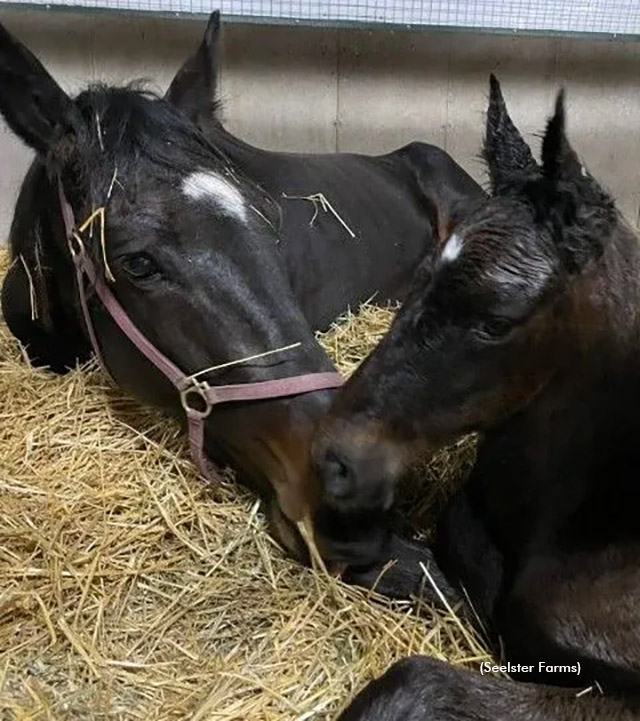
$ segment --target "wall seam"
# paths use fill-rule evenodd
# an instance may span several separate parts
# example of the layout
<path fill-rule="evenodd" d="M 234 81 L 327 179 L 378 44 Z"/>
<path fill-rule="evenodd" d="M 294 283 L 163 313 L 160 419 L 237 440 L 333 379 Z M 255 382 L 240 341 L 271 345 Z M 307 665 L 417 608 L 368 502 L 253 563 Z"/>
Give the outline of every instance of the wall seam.
<path fill-rule="evenodd" d="M 340 139 L 339 135 L 340 131 L 340 102 L 341 68 L 341 30 L 337 28 L 336 33 L 336 98 L 334 123 L 335 135 L 335 151 L 340 152 Z"/>

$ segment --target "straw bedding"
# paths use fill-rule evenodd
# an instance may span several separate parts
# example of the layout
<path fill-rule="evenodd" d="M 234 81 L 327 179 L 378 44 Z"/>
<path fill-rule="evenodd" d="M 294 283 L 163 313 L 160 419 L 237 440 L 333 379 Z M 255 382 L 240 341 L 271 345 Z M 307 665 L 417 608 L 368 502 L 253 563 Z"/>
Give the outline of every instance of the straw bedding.
<path fill-rule="evenodd" d="M 363 684 L 395 660 L 412 653 L 427 653 L 459 663 L 477 664 L 487 656 L 475 637 L 453 615 L 437 612 L 421 603 L 389 603 L 291 562 L 266 532 L 258 501 L 233 483 L 232 475 L 215 488 L 197 477 L 177 426 L 113 389 L 95 368 L 80 369 L 63 378 L 30 368 L 4 325 L 0 325 L 0 592 L 0 719 L 205 719 L 247 721 L 330 719 Z M 352 370 L 385 330 L 393 311 L 366 307 L 321 338 L 346 373 Z M 430 489 L 420 495 L 425 511 L 433 506 L 433 490 L 458 478 L 470 462 L 470 442 L 439 457 L 420 473 Z M 0 270 L 5 271 L 8 259 L 3 254 Z"/>

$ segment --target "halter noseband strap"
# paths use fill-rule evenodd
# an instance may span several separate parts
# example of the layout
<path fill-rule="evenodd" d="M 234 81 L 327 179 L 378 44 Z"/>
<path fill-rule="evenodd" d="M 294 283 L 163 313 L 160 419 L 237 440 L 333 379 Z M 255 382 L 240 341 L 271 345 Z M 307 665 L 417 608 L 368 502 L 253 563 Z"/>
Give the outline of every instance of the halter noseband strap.
<path fill-rule="evenodd" d="M 83 315 L 92 347 L 104 371 L 108 373 L 97 339 L 89 311 L 85 287 L 85 277 L 94 289 L 108 313 L 129 340 L 174 386 L 178 392 L 188 421 L 190 452 L 202 475 L 211 480 L 217 477 L 207 462 L 204 450 L 204 422 L 214 406 L 221 403 L 251 401 L 280 398 L 339 387 L 343 381 L 338 372 L 318 372 L 259 382 L 214 386 L 185 374 L 153 344 L 136 326 L 108 287 L 103 277 L 97 273 L 93 262 L 87 253 L 82 239 L 75 226 L 73 211 L 65 195 L 62 183 L 58 178 L 58 192 L 66 237 L 75 268 L 77 286 Z"/>

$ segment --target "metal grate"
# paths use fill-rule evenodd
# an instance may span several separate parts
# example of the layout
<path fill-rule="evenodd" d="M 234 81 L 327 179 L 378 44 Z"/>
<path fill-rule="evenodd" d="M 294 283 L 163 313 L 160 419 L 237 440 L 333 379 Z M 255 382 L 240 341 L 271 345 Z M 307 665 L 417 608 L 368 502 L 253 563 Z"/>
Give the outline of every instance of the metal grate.
<path fill-rule="evenodd" d="M 228 18 L 312 24 L 352 23 L 362 25 L 428 26 L 458 28 L 476 28 L 481 30 L 640 35 L 640 0 L 324 0 L 57 0 L 0 0 L 11 5 L 27 5 L 77 7 L 123 11 L 143 11 L 176 14 L 207 14 L 218 6 Z"/>

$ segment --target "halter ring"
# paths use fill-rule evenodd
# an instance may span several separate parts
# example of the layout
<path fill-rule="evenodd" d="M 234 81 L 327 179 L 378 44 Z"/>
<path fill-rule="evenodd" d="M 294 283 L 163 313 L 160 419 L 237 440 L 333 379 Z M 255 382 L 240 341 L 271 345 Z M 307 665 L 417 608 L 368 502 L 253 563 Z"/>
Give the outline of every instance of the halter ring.
<path fill-rule="evenodd" d="M 80 235 L 75 228 L 70 234 L 67 240 L 69 249 L 72 257 L 74 260 L 81 257 L 85 255 L 85 248 L 84 244 Z"/>
<path fill-rule="evenodd" d="M 206 383 L 193 382 L 193 384 L 188 386 L 180 391 L 180 398 L 182 406 L 189 417 L 203 419 L 207 417 L 210 413 L 212 408 L 212 404 L 207 395 L 209 387 Z"/>

